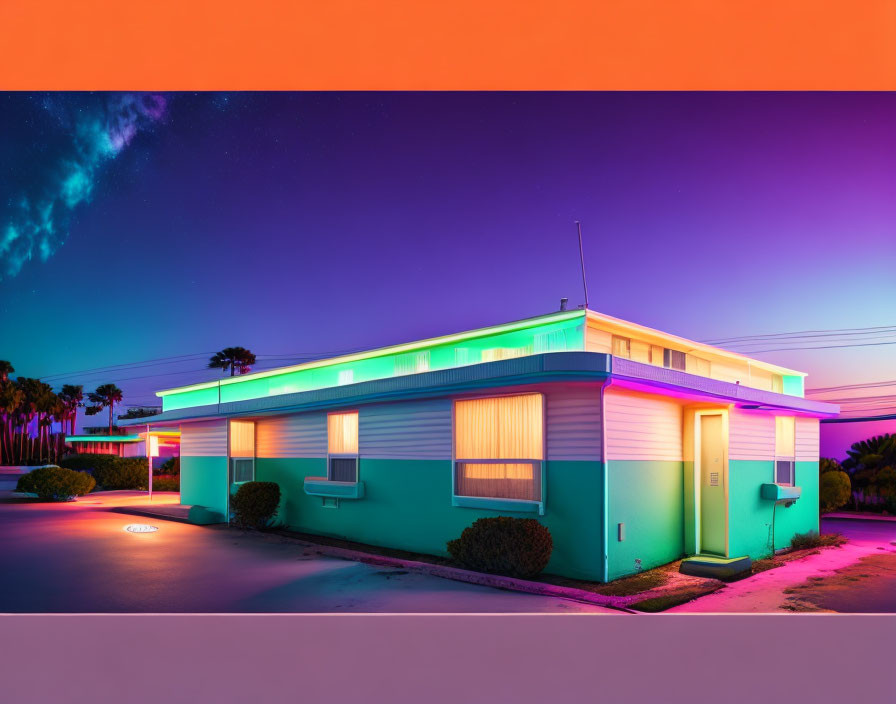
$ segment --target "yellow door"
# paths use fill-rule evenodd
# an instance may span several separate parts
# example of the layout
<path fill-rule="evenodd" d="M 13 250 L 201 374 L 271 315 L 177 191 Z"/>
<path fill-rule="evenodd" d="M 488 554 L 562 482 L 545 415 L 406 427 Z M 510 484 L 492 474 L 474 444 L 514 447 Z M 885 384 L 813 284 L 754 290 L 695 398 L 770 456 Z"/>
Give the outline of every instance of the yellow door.
<path fill-rule="evenodd" d="M 700 471 L 700 552 L 726 556 L 726 516 L 724 450 L 724 428 L 722 415 L 700 415 L 700 451 L 699 455 Z"/>

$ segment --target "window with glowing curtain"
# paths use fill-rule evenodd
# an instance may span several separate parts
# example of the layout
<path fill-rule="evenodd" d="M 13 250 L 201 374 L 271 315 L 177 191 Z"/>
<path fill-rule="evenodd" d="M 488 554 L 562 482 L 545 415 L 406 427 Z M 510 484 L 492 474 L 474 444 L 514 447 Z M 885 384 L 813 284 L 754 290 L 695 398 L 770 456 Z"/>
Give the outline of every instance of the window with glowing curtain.
<path fill-rule="evenodd" d="M 230 438 L 229 445 L 232 480 L 235 484 L 254 480 L 255 440 L 255 422 L 249 421 L 230 420 Z"/>
<path fill-rule="evenodd" d="M 328 432 L 328 481 L 358 482 L 358 443 L 359 415 L 357 411 L 339 413 L 330 413 L 327 418 Z"/>
<path fill-rule="evenodd" d="M 795 418 L 791 416 L 776 416 L 775 463 L 775 483 L 787 486 L 795 486 Z"/>
<path fill-rule="evenodd" d="M 539 394 L 523 394 L 514 396 L 494 397 L 455 401 L 455 493 L 460 496 L 541 501 L 541 478 L 544 447 L 543 396 Z"/>

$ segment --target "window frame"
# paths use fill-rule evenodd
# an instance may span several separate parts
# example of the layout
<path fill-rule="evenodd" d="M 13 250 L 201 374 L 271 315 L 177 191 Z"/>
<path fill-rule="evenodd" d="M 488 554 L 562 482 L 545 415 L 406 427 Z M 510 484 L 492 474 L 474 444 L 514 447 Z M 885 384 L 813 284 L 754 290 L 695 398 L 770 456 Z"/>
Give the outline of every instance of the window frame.
<path fill-rule="evenodd" d="M 547 427 L 547 399 L 544 392 L 521 391 L 516 393 L 482 394 L 452 398 L 451 409 L 451 506 L 507 511 L 528 512 L 544 515 L 546 499 Z M 534 394 L 541 396 L 542 450 L 542 460 L 512 459 L 478 460 L 474 459 L 457 460 L 456 452 L 456 433 L 457 429 L 456 412 L 457 401 L 469 401 L 488 398 L 504 398 Z M 482 464 L 538 464 L 540 499 L 536 500 L 495 497 L 483 497 L 457 494 L 457 467 L 459 462 Z"/>
<path fill-rule="evenodd" d="M 775 416 L 775 451 L 773 467 L 773 483 L 779 486 L 793 487 L 797 486 L 795 473 L 796 463 L 795 457 L 796 451 L 796 416 Z M 778 435 L 778 417 L 783 417 L 792 418 L 793 435 L 792 439 L 793 455 L 777 455 Z M 790 483 L 783 483 L 778 481 L 778 465 L 783 462 L 789 463 L 790 467 Z"/>
<path fill-rule="evenodd" d="M 332 411 L 328 412 L 326 418 L 327 440 L 326 481 L 339 484 L 356 485 L 360 483 L 360 414 L 359 409 L 345 409 L 347 410 Z M 331 453 L 329 445 L 329 419 L 331 415 L 347 415 L 352 413 L 358 416 L 356 445 L 359 450 L 355 453 Z M 336 480 L 332 478 L 332 459 L 354 459 L 355 463 L 355 477 L 354 481 L 348 482 L 340 480 Z"/>
<path fill-rule="evenodd" d="M 250 481 L 255 481 L 256 469 L 256 457 L 255 457 L 257 438 L 257 424 L 256 420 L 236 419 L 228 419 L 227 432 L 227 442 L 228 464 L 231 485 L 248 483 Z M 252 422 L 253 446 L 253 455 L 231 455 L 231 447 L 232 425 L 234 420 L 241 422 Z M 238 481 L 236 479 L 234 460 L 247 461 L 251 461 L 252 470 L 251 475 L 251 479 Z"/>

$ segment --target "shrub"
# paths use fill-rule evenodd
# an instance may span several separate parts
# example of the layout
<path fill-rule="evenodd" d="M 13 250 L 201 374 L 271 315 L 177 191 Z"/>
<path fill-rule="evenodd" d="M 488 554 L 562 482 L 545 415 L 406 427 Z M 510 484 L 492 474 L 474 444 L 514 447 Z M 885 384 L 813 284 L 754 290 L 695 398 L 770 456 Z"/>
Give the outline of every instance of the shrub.
<path fill-rule="evenodd" d="M 180 456 L 176 456 L 168 459 L 160 466 L 159 473 L 162 475 L 180 475 Z"/>
<path fill-rule="evenodd" d="M 477 571 L 492 572 L 517 577 L 533 577 L 546 567 L 552 551 L 552 538 L 549 530 L 536 520 L 500 516 L 479 519 L 463 531 L 460 538 L 447 542 L 447 549 L 454 559 L 466 566 Z"/>
<path fill-rule="evenodd" d="M 820 474 L 832 471 L 843 471 L 843 470 L 840 464 L 837 460 L 829 458 L 820 458 L 819 467 Z"/>
<path fill-rule="evenodd" d="M 850 477 L 844 471 L 827 471 L 821 474 L 819 481 L 819 495 L 820 511 L 824 513 L 833 511 L 845 505 L 850 499 L 852 492 Z"/>
<path fill-rule="evenodd" d="M 17 483 L 17 491 L 36 494 L 41 499 L 53 501 L 68 501 L 77 496 L 83 496 L 90 492 L 96 485 L 94 478 L 86 472 L 81 472 L 55 466 L 37 468 L 20 477 Z"/>
<path fill-rule="evenodd" d="M 241 485 L 231 500 L 231 506 L 234 513 L 234 524 L 243 527 L 260 529 L 266 527 L 277 513 L 280 500 L 280 489 L 278 484 L 271 482 L 250 481 Z"/>
<path fill-rule="evenodd" d="M 791 549 L 798 550 L 842 545 L 847 542 L 847 539 L 839 533 L 831 533 L 819 534 L 813 531 L 806 532 L 808 533 L 795 534 L 791 540 Z"/>
<path fill-rule="evenodd" d="M 180 479 L 178 475 L 173 476 L 154 476 L 153 481 L 153 491 L 171 491 L 178 492 L 180 489 Z"/>
<path fill-rule="evenodd" d="M 62 460 L 59 465 L 74 470 L 89 471 L 96 480 L 97 485 L 106 490 L 146 490 L 148 486 L 148 460 L 144 457 L 132 457 L 124 458 L 113 455 L 93 454 L 85 454 L 68 457 Z"/>

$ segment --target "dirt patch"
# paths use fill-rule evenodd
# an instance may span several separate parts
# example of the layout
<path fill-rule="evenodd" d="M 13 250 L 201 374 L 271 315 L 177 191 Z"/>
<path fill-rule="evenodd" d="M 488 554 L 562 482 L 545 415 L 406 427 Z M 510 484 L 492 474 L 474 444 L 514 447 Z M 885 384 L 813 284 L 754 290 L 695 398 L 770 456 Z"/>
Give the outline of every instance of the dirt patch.
<path fill-rule="evenodd" d="M 787 599 L 780 608 L 791 611 L 810 611 L 857 612 L 896 612 L 896 551 L 890 551 L 883 554 L 868 555 L 826 577 L 811 577 L 801 584 L 786 589 Z"/>
<path fill-rule="evenodd" d="M 629 608 L 639 611 L 651 613 L 660 612 L 687 602 L 718 590 L 725 585 L 717 580 L 704 580 L 703 584 L 684 584 L 665 590 L 658 595 L 628 604 Z"/>

